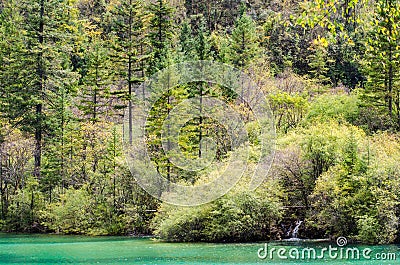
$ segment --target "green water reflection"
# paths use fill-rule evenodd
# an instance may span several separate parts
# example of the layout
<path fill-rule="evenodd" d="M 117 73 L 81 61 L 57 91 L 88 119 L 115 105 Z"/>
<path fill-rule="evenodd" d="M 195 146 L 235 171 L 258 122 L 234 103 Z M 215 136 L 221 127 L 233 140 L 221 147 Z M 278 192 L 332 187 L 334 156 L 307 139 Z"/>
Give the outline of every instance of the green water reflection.
<path fill-rule="evenodd" d="M 299 261 L 291 259 L 285 260 L 278 259 L 276 252 L 273 259 L 260 259 L 257 254 L 258 250 L 263 247 L 264 243 L 238 244 L 178 243 L 165 243 L 147 238 L 115 237 L 89 237 L 45 235 L 10 235 L 0 235 L 0 264 L 161 264 L 216 264 L 338 264 L 400 264 L 399 250 L 397 245 L 379 246 L 350 246 L 362 249 L 367 247 L 372 248 L 371 259 L 367 260 L 361 257 L 361 259 L 345 260 L 331 259 L 326 254 L 324 259 Z M 283 242 L 285 243 L 272 243 L 267 247 L 276 249 L 283 247 L 287 249 L 296 248 L 301 250 L 307 247 L 319 250 L 328 246 L 328 243 Z M 397 260 L 375 260 L 375 253 L 395 253 Z"/>

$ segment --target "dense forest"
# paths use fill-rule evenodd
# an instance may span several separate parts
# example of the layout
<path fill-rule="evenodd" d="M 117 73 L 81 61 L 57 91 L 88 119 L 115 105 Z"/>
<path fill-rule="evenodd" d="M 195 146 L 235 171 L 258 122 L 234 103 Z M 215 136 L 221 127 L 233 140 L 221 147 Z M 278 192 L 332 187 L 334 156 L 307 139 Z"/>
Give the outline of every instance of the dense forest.
<path fill-rule="evenodd" d="M 321 238 L 345 236 L 353 240 L 369 243 L 391 243 L 400 241 L 400 214 L 400 0 L 265 0 L 173 0 L 0 0 L 0 227 L 2 231 L 102 235 L 154 235 L 169 241 L 203 241 L 222 242 L 272 240 L 290 237 L 296 222 L 302 221 L 299 231 L 299 238 Z M 135 89 L 159 70 L 177 63 L 198 60 L 211 60 L 231 65 L 248 74 L 264 92 L 274 115 L 277 139 L 274 163 L 263 184 L 253 192 L 240 182 L 226 195 L 210 203 L 195 207 L 179 207 L 166 204 L 150 196 L 137 184 L 126 163 L 122 146 L 124 112 L 136 102 Z M 177 169 L 164 155 L 160 135 L 161 124 L 170 109 L 183 99 L 198 95 L 216 96 L 233 105 L 237 96 L 224 88 L 201 82 L 194 82 L 183 86 L 175 87 L 157 102 L 152 111 L 148 126 L 148 148 L 159 171 L 172 180 L 190 185 L 202 182 L 219 171 L 215 168 L 202 175 Z M 185 125 L 180 144 L 187 156 L 201 156 L 202 136 L 217 139 L 216 158 L 222 164 L 232 151 L 223 128 L 210 118 L 198 118 Z M 258 128 L 249 121 L 247 127 L 250 136 Z M 257 141 L 252 141 L 252 150 L 257 153 Z M 249 164 L 257 162 L 250 157 Z"/>

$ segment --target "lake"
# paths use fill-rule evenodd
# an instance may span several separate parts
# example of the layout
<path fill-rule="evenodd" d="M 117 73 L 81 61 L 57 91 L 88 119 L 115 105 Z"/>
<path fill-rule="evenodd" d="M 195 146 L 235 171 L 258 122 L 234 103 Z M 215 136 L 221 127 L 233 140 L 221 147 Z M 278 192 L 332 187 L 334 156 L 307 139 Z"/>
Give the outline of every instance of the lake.
<path fill-rule="evenodd" d="M 184 264 L 188 265 L 195 264 L 211 264 L 215 265 L 240 264 L 359 264 L 400 264 L 399 245 L 373 246 L 350 245 L 345 247 L 353 249 L 358 248 L 360 253 L 360 259 L 343 259 L 335 258 L 330 258 L 328 252 L 324 253 L 323 258 L 309 259 L 301 261 L 290 258 L 289 251 L 293 258 L 298 254 L 300 259 L 302 251 L 306 249 L 306 255 L 310 249 L 315 249 L 318 256 L 323 248 L 329 249 L 329 243 L 293 242 L 281 242 L 269 243 L 265 249 L 265 243 L 229 244 L 190 243 L 166 243 L 148 238 L 116 237 L 95 237 L 73 236 L 43 235 L 18 235 L 0 234 L 0 264 L 127 264 Z M 272 261 L 269 255 L 262 260 L 258 257 L 259 249 L 261 256 L 272 251 Z M 361 253 L 367 248 L 371 249 L 366 258 Z M 280 259 L 277 254 L 279 250 L 281 256 L 289 259 Z M 338 247 L 333 242 L 331 247 Z M 347 251 L 344 247 L 342 255 Z M 339 247 L 336 254 L 340 254 Z M 349 253 L 348 258 L 352 258 Z"/>

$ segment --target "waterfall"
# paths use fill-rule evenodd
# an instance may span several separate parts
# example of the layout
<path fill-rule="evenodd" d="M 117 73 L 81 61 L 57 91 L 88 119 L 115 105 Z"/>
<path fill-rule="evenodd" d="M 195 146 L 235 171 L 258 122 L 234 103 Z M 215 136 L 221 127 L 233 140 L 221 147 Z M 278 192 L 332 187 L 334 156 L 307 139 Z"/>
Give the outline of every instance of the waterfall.
<path fill-rule="evenodd" d="M 300 221 L 300 220 L 296 222 L 296 225 L 292 232 L 292 238 L 296 239 L 297 237 L 298 232 L 299 228 L 303 221 Z"/>

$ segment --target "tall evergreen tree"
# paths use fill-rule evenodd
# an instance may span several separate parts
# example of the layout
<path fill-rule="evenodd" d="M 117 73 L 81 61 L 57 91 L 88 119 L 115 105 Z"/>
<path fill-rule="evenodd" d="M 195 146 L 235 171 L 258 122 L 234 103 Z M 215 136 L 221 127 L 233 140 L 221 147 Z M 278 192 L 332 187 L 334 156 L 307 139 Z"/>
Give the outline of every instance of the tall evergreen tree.
<path fill-rule="evenodd" d="M 211 46 L 209 42 L 209 36 L 205 21 L 202 16 L 196 32 L 195 43 L 195 47 L 194 45 L 195 50 L 196 58 L 201 61 L 210 59 L 212 57 L 211 50 Z M 199 111 L 200 115 L 199 115 L 197 127 L 198 133 L 198 156 L 201 157 L 202 155 L 202 143 L 204 131 L 204 127 L 203 106 L 203 97 L 205 94 L 206 83 L 202 82 L 197 82 L 191 90 L 191 95 L 193 92 L 198 95 L 199 99 L 199 105 L 200 109 Z"/>
<path fill-rule="evenodd" d="M 376 10 L 371 27 L 367 42 L 366 59 L 366 68 L 368 76 L 368 80 L 365 94 L 370 100 L 374 104 L 381 107 L 385 107 L 390 116 L 394 117 L 400 126 L 400 74 L 398 70 L 400 67 L 400 30 L 399 26 L 400 20 L 400 2 L 397 0 L 380 0 L 376 2 Z"/>
<path fill-rule="evenodd" d="M 144 81 L 146 64 L 147 64 L 146 60 L 148 59 L 148 45 L 146 37 L 146 33 L 148 21 L 148 17 L 144 12 L 143 2 L 140 0 L 123 0 L 117 4 L 112 11 L 114 20 L 112 24 L 113 25 L 112 32 L 115 39 L 112 43 L 113 53 L 114 51 L 113 58 L 118 69 L 118 78 L 124 80 L 123 86 L 128 88 L 115 92 L 118 96 L 128 100 L 129 126 L 129 140 L 132 144 L 132 95 L 134 86 L 137 86 Z"/>
<path fill-rule="evenodd" d="M 173 164 L 169 158 L 171 147 L 172 145 L 170 131 L 171 125 L 167 124 L 166 128 L 163 128 L 164 123 L 167 119 L 172 109 L 184 99 L 187 98 L 186 88 L 182 86 L 171 88 L 167 91 L 164 91 L 165 87 L 169 87 L 170 84 L 179 77 L 179 73 L 174 72 L 173 69 L 169 69 L 164 71 L 162 76 L 159 76 L 157 83 L 152 83 L 152 88 L 158 92 L 162 91 L 164 92 L 161 98 L 157 100 L 150 111 L 146 128 L 147 144 L 148 144 L 151 156 L 157 166 L 157 171 L 169 180 L 176 180 L 184 178 L 184 176 L 178 174 L 177 169 Z M 173 55 L 169 53 L 167 53 L 165 58 L 167 65 L 172 65 L 174 60 Z M 163 150 L 165 145 L 167 150 Z M 166 143 L 163 147 L 163 142 Z"/>
<path fill-rule="evenodd" d="M 193 60 L 195 57 L 195 49 L 194 45 L 195 43 L 193 39 L 193 34 L 191 25 L 188 21 L 184 21 L 182 25 L 182 26 L 179 37 L 179 49 L 181 53 L 179 57 L 184 61 Z"/>
<path fill-rule="evenodd" d="M 165 0 L 158 0 L 154 3 L 150 3 L 147 7 L 148 11 L 151 17 L 149 25 L 149 31 L 148 38 L 152 49 L 148 67 L 148 74 L 151 75 L 167 67 L 172 64 L 174 60 L 174 56 L 171 51 L 171 40 L 173 36 L 173 27 L 172 18 L 173 10 Z M 169 115 L 172 105 L 175 100 L 170 91 L 168 91 L 156 107 L 156 111 L 150 119 L 148 130 L 149 134 L 149 143 L 151 151 L 157 161 L 157 171 L 165 176 L 168 180 L 172 180 L 174 175 L 172 163 L 168 160 L 167 156 L 163 153 L 161 134 L 161 128 L 163 120 Z M 175 73 L 166 73 L 167 76 L 163 79 L 167 84 Z M 160 87 L 165 86 L 160 83 Z"/>
<path fill-rule="evenodd" d="M 80 94 L 81 94 L 81 103 L 77 106 L 89 120 L 94 123 L 107 116 L 111 116 L 111 108 L 108 103 L 110 99 L 110 95 L 112 79 L 111 63 L 109 57 L 108 49 L 106 47 L 106 43 L 98 33 L 94 32 L 90 38 L 90 42 L 88 46 L 86 57 L 87 62 L 85 75 L 82 78 L 82 82 Z"/>
<path fill-rule="evenodd" d="M 231 60 L 233 64 L 241 69 L 248 65 L 251 61 L 253 59 L 258 55 L 259 51 L 259 43 L 258 36 L 256 28 L 256 24 L 249 15 L 244 12 L 237 20 L 234 28 L 232 33 L 231 52 Z"/>
<path fill-rule="evenodd" d="M 21 13 L 22 17 L 15 16 L 16 21 L 9 21 L 16 24 L 20 33 L 16 42 L 16 47 L 10 50 L 7 55 L 9 63 L 5 74 L 16 78 L 12 80 L 6 78 L 9 83 L 5 88 L 7 96 L 4 100 L 5 112 L 11 122 L 25 130 L 34 134 L 35 141 L 34 162 L 34 174 L 39 180 L 41 173 L 42 147 L 44 142 L 43 136 L 52 130 L 49 119 L 56 108 L 53 101 L 59 90 L 72 82 L 76 78 L 72 77 L 68 53 L 69 41 L 76 22 L 76 14 L 73 7 L 73 3 L 69 1 L 59 1 L 45 0 L 35 1 L 28 0 L 18 3 L 18 7 L 13 7 L 14 12 Z"/>
<path fill-rule="evenodd" d="M 149 27 L 149 36 L 150 43 L 152 48 L 151 57 L 149 61 L 148 73 L 151 75 L 162 69 L 168 65 L 168 60 L 166 56 L 171 45 L 171 40 L 173 36 L 173 22 L 172 18 L 173 14 L 173 10 L 165 0 L 157 0 L 156 3 L 150 3 L 148 7 L 148 11 L 151 16 Z"/>
<path fill-rule="evenodd" d="M 37 220 L 37 212 L 39 201 L 43 199 L 38 190 L 40 188 L 45 190 L 49 179 L 43 173 L 43 153 L 52 143 L 51 139 L 59 132 L 58 122 L 54 122 L 60 107 L 57 102 L 77 80 L 76 76 L 72 71 L 70 60 L 73 40 L 72 35 L 76 29 L 77 23 L 74 3 L 69 1 L 57 1 L 47 0 L 33 1 L 28 0 L 16 3 L 12 1 L 7 3 L 6 8 L 1 13 L 5 15 L 9 12 L 10 16 L 1 19 L 1 29 L 16 33 L 3 36 L 10 47 L 1 51 L 5 61 L 0 72 L 1 94 L 7 95 L 1 101 L 1 110 L 3 115 L 13 127 L 19 128 L 24 132 L 32 135 L 34 139 L 33 163 L 33 176 L 29 180 L 30 184 L 26 186 L 26 190 L 30 195 L 26 201 L 29 224 L 31 227 Z M 18 189 L 25 189 L 21 185 Z M 30 229 L 28 226 L 21 229 Z"/>
<path fill-rule="evenodd" d="M 210 86 L 205 82 L 198 81 L 200 82 L 193 82 L 185 86 L 189 97 L 198 97 L 199 116 L 187 123 L 182 129 L 181 135 L 183 140 L 182 142 L 185 151 L 188 157 L 197 158 L 203 157 L 202 150 L 207 148 L 206 146 L 202 146 L 204 138 L 214 136 L 213 138 L 219 143 L 223 141 L 218 134 L 223 131 L 213 120 L 205 116 L 203 112 L 203 100 L 205 96 L 220 96 L 225 97 L 225 89 L 214 86 Z M 194 16 L 190 17 L 191 23 L 185 23 L 182 27 L 180 38 L 180 47 L 183 60 L 188 61 L 197 60 L 206 61 L 213 58 L 213 53 L 211 45 L 211 37 L 207 27 L 206 21 L 202 15 Z M 222 151 L 223 147 L 218 144 L 217 159 L 222 158 L 222 154 L 227 152 Z"/>

